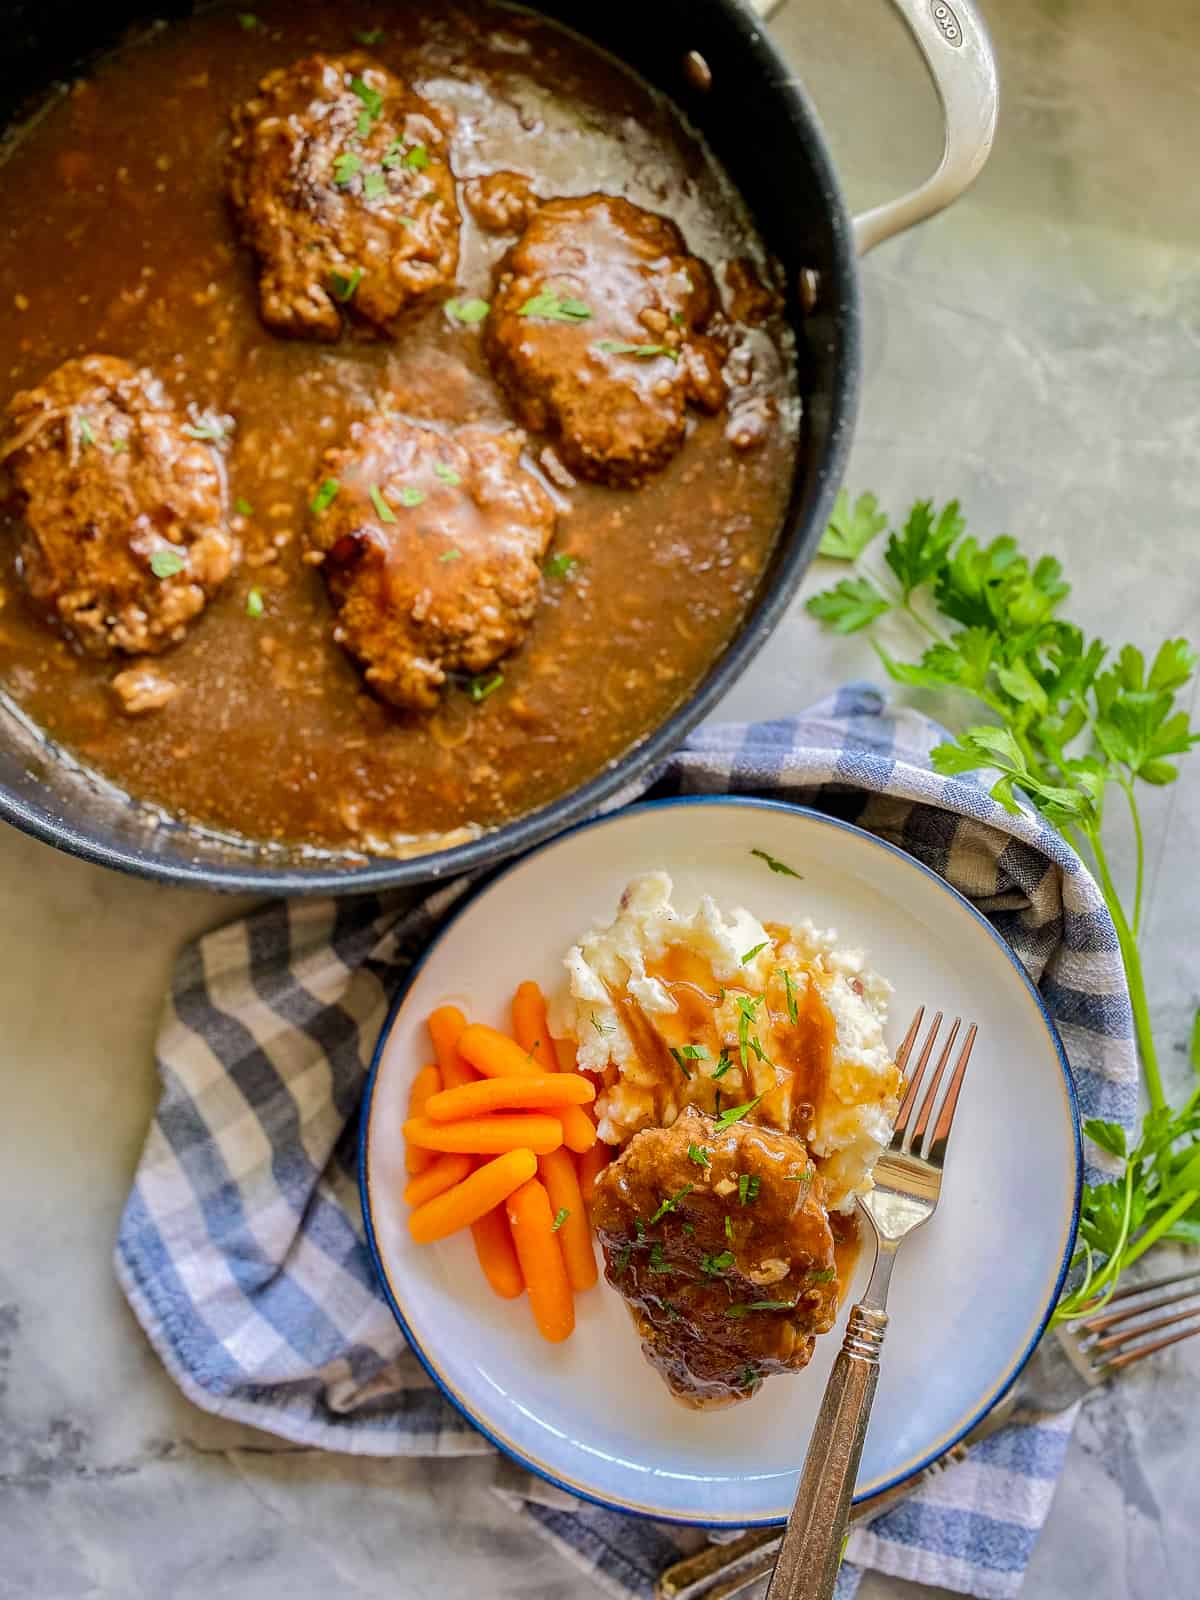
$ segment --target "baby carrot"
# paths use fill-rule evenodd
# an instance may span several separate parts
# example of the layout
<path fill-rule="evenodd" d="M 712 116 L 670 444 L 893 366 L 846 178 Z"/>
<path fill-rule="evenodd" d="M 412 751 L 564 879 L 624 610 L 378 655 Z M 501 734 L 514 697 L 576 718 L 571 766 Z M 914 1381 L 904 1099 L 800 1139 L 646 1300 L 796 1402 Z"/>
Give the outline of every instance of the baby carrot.
<path fill-rule="evenodd" d="M 558 1241 L 552 1229 L 554 1217 L 546 1190 L 535 1178 L 510 1193 L 506 1203 L 506 1211 L 517 1255 L 527 1287 L 534 1318 L 540 1333 L 548 1342 L 560 1342 L 570 1336 L 574 1326 L 574 1309 L 571 1289 Z"/>
<path fill-rule="evenodd" d="M 557 1054 L 547 1026 L 545 1001 L 538 985 L 529 980 L 520 984 L 515 993 L 512 1004 L 513 1031 L 517 1043 L 541 1072 L 556 1072 L 559 1066 Z"/>
<path fill-rule="evenodd" d="M 467 1024 L 464 1015 L 458 1008 L 448 1005 L 437 1008 L 428 1019 L 427 1024 L 442 1074 L 443 1086 L 448 1089 L 473 1080 L 475 1075 L 458 1051 L 458 1041 Z"/>
<path fill-rule="evenodd" d="M 479 1263 L 493 1291 L 502 1298 L 513 1299 L 523 1293 L 525 1285 L 503 1205 L 498 1205 L 470 1226 Z"/>
<path fill-rule="evenodd" d="M 608 1163 L 612 1152 L 609 1145 L 597 1139 L 596 1143 L 587 1151 L 579 1156 L 577 1166 L 578 1179 L 584 1203 L 589 1209 L 593 1199 L 596 1179 Z"/>
<path fill-rule="evenodd" d="M 538 986 L 530 981 L 519 986 L 514 996 L 512 1010 L 516 1040 L 528 1059 L 544 1064 L 542 1070 L 553 1071 L 557 1067 L 564 1072 L 574 1072 L 576 1061 L 573 1045 L 551 1039 L 547 1025 L 544 999 Z M 596 1140 L 595 1129 L 588 1114 L 572 1106 L 558 1112 L 563 1125 L 564 1142 L 569 1149 L 578 1153 L 590 1149 Z"/>
<path fill-rule="evenodd" d="M 425 1067 L 416 1077 L 410 1090 L 408 1105 L 409 1118 L 419 1117 L 423 1112 L 427 1100 L 442 1088 L 441 1075 L 437 1066 L 431 1065 Z M 412 1176 L 422 1172 L 427 1168 L 432 1159 L 428 1151 L 415 1146 L 410 1141 L 407 1146 L 405 1156 L 406 1171 Z"/>
<path fill-rule="evenodd" d="M 597 1272 L 590 1228 L 572 1155 L 564 1148 L 538 1159 L 538 1176 L 546 1189 L 557 1226 L 554 1230 L 559 1243 L 571 1288 L 578 1293 L 589 1288 L 597 1282 Z"/>
<path fill-rule="evenodd" d="M 429 1165 L 406 1185 L 403 1198 L 410 1205 L 416 1207 L 444 1192 L 470 1174 L 473 1164 L 471 1157 L 465 1154 L 444 1154 L 435 1156 L 432 1152 L 421 1151 L 429 1160 Z"/>
<path fill-rule="evenodd" d="M 457 1185 L 412 1211 L 408 1219 L 411 1236 L 418 1243 L 433 1242 L 474 1223 L 505 1200 L 513 1191 L 532 1178 L 536 1170 L 536 1159 L 529 1150 L 518 1149 L 509 1151 L 486 1163 Z"/>
<path fill-rule="evenodd" d="M 497 1030 L 482 1024 L 470 1024 L 465 1028 L 458 1041 L 459 1053 L 478 1071 L 488 1077 L 527 1075 L 540 1070 L 518 1044 Z"/>
<path fill-rule="evenodd" d="M 594 1086 L 578 1074 L 556 1074 L 541 1073 L 493 1079 L 484 1079 L 433 1095 L 424 1104 L 424 1114 L 435 1122 L 448 1122 L 497 1110 L 512 1109 L 541 1109 L 586 1104 L 595 1098 Z"/>
<path fill-rule="evenodd" d="M 534 1113 L 520 1114 L 471 1117 L 452 1123 L 435 1123 L 427 1117 L 412 1118 L 404 1124 L 405 1138 L 420 1148 L 442 1152 L 494 1154 L 525 1148 L 539 1156 L 559 1147 L 563 1141 L 562 1125 L 555 1115 Z"/>

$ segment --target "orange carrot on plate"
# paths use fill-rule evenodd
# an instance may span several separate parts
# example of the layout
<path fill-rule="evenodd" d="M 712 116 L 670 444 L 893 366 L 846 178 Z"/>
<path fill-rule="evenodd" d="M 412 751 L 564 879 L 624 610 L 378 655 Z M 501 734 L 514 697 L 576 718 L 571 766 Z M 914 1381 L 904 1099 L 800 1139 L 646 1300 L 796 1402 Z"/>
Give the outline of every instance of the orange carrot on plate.
<path fill-rule="evenodd" d="M 583 1105 L 595 1098 L 594 1086 L 580 1075 L 554 1072 L 479 1080 L 429 1097 L 424 1104 L 424 1115 L 436 1122 L 449 1122 L 498 1110 L 515 1109 L 548 1109 Z"/>
<path fill-rule="evenodd" d="M 534 1318 L 540 1333 L 548 1342 L 560 1342 L 570 1336 L 574 1326 L 573 1297 L 558 1239 L 553 1231 L 554 1216 L 545 1187 L 533 1178 L 510 1194 L 506 1203 L 506 1212 L 518 1258 L 528 1291 Z"/>
<path fill-rule="evenodd" d="M 458 1051 L 458 1041 L 467 1025 L 465 1016 L 458 1008 L 448 1005 L 437 1008 L 428 1019 L 427 1024 L 442 1074 L 443 1086 L 448 1089 L 473 1080 L 476 1075 Z"/>
<path fill-rule="evenodd" d="M 412 1211 L 408 1220 L 411 1235 L 417 1243 L 428 1243 L 445 1237 L 476 1222 L 503 1202 L 513 1191 L 529 1181 L 537 1170 L 536 1158 L 528 1149 L 513 1149 L 484 1164 L 457 1185 Z"/>
<path fill-rule="evenodd" d="M 524 1292 L 525 1284 L 503 1203 L 470 1225 L 479 1263 L 493 1291 L 502 1298 L 515 1299 Z"/>
<path fill-rule="evenodd" d="M 483 1024 L 476 1023 L 467 1025 L 458 1041 L 458 1052 L 479 1072 L 488 1077 L 528 1075 L 539 1070 L 526 1051 L 512 1039 L 495 1029 Z"/>
<path fill-rule="evenodd" d="M 515 993 L 512 1004 L 513 1029 L 516 1041 L 540 1072 L 553 1072 L 559 1070 L 559 1063 L 555 1047 L 547 1026 L 545 1001 L 538 985 L 529 980 L 520 984 Z"/>
<path fill-rule="evenodd" d="M 578 1157 L 577 1166 L 578 1179 L 584 1203 L 590 1209 L 594 1196 L 595 1181 L 611 1159 L 612 1152 L 611 1147 L 598 1139 L 591 1148 Z"/>
<path fill-rule="evenodd" d="M 472 1117 L 449 1123 L 436 1123 L 427 1117 L 412 1118 L 404 1124 L 405 1138 L 420 1148 L 442 1152 L 494 1154 L 525 1148 L 537 1155 L 546 1154 L 563 1143 L 562 1125 L 556 1116 L 548 1113 L 514 1113 Z"/>
<path fill-rule="evenodd" d="M 546 1189 L 554 1216 L 554 1231 L 558 1239 L 571 1288 L 578 1293 L 596 1284 L 598 1276 L 589 1224 L 572 1154 L 564 1148 L 539 1158 L 538 1166 L 539 1179 Z"/>
<path fill-rule="evenodd" d="M 439 1068 L 433 1064 L 423 1068 L 417 1075 L 410 1090 L 408 1104 L 408 1114 L 411 1119 L 422 1115 L 427 1100 L 442 1088 L 442 1080 Z M 406 1170 L 411 1176 L 423 1172 L 429 1165 L 432 1159 L 428 1151 L 408 1143 L 405 1155 Z"/>
<path fill-rule="evenodd" d="M 469 1155 L 451 1153 L 436 1155 L 428 1151 L 421 1151 L 429 1160 L 429 1165 L 417 1175 L 411 1178 L 404 1191 L 403 1198 L 411 1206 L 418 1206 L 444 1192 L 463 1179 L 471 1172 L 474 1163 Z"/>

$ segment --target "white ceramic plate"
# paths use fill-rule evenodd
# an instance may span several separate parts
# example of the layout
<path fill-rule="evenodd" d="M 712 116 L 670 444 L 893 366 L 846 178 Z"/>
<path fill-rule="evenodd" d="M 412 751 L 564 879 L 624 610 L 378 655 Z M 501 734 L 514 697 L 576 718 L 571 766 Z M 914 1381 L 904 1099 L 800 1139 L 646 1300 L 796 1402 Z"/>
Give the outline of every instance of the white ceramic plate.
<path fill-rule="evenodd" d="M 623 1303 L 605 1283 L 577 1300 L 577 1332 L 561 1347 L 541 1342 L 524 1301 L 504 1302 L 493 1296 L 478 1269 L 469 1236 L 418 1249 L 405 1226 L 402 1126 L 411 1078 L 431 1055 L 423 1020 L 438 1004 L 456 1003 L 473 1019 L 506 1026 L 509 996 L 522 978 L 556 986 L 566 948 L 597 918 L 611 918 L 625 883 L 636 874 L 665 867 L 685 908 L 709 891 L 724 906 L 744 904 L 763 920 L 814 920 L 867 951 L 871 964 L 895 985 L 889 1038 L 895 1048 L 918 1002 L 976 1021 L 981 1031 L 957 1115 L 939 1210 L 932 1222 L 904 1245 L 891 1289 L 891 1324 L 856 1493 L 866 1496 L 915 1472 L 967 1430 L 1015 1379 L 1056 1300 L 1074 1239 L 1081 1169 L 1077 1114 L 1061 1045 L 1022 969 L 986 921 L 939 878 L 910 857 L 853 827 L 789 805 L 719 798 L 650 803 L 583 826 L 533 853 L 489 882 L 444 929 L 399 999 L 383 1031 L 364 1108 L 360 1179 L 369 1240 L 389 1300 L 415 1350 L 444 1392 L 489 1437 L 525 1465 L 571 1491 L 623 1510 L 697 1523 L 741 1525 L 785 1520 L 840 1330 L 825 1336 L 805 1373 L 769 1379 L 751 1401 L 727 1410 L 694 1413 L 677 1404 L 644 1360 Z M 771 872 L 751 849 L 760 848 L 803 873 L 803 882 Z M 863 1287 L 870 1263 L 861 1259 L 841 1315 Z"/>

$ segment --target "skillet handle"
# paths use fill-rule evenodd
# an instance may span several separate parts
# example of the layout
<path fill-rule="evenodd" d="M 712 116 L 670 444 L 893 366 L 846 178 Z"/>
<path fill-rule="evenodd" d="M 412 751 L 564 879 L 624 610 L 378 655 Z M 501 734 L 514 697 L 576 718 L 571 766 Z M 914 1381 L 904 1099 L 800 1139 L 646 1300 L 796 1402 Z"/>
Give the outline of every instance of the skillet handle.
<path fill-rule="evenodd" d="M 969 187 L 983 167 L 992 147 L 996 128 L 999 95 L 996 62 L 986 28 L 972 0 L 890 0 L 909 28 L 921 51 L 942 105 L 945 130 L 944 152 L 938 169 L 925 183 L 901 198 L 887 202 L 853 219 L 857 253 L 861 256 L 882 242 L 944 209 Z M 785 0 L 749 0 L 754 11 L 765 20 L 781 7 Z"/>

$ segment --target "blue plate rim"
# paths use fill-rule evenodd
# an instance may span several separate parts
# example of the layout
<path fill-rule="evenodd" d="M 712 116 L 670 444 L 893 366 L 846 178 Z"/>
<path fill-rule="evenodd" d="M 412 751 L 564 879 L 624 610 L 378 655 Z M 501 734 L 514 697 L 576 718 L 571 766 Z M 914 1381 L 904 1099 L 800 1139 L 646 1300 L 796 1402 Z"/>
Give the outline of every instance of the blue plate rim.
<path fill-rule="evenodd" d="M 763 1528 L 783 1526 L 786 1516 L 750 1517 L 735 1514 L 726 1518 L 665 1512 L 608 1498 L 564 1479 L 493 1432 L 448 1385 L 424 1352 L 399 1307 L 382 1260 L 375 1229 L 369 1187 L 368 1138 L 375 1090 L 385 1045 L 406 996 L 435 949 L 449 936 L 459 919 L 483 893 L 536 857 L 576 834 L 624 820 L 632 814 L 689 806 L 733 806 L 794 814 L 852 835 L 901 859 L 936 883 L 975 919 L 1004 954 L 1035 1005 L 1051 1041 L 1062 1077 L 1073 1134 L 1074 1186 L 1070 1221 L 1066 1231 L 1063 1259 L 1050 1296 L 1028 1342 L 1009 1373 L 968 1420 L 924 1456 L 893 1477 L 872 1486 L 869 1494 L 854 1496 L 852 1504 L 872 1499 L 918 1476 L 968 1434 L 1009 1392 L 1036 1348 L 1052 1316 L 1073 1257 L 1079 1221 L 1083 1181 L 1082 1136 L 1077 1094 L 1065 1048 L 1039 991 L 1010 946 L 977 907 L 943 877 L 907 851 L 857 825 L 798 803 L 737 794 L 678 795 L 638 802 L 576 824 L 482 877 L 455 907 L 406 974 L 390 1005 L 375 1045 L 360 1105 L 358 1143 L 358 1188 L 368 1250 L 379 1287 L 412 1352 L 439 1391 L 476 1431 L 510 1459 L 557 1489 L 595 1506 L 652 1521 L 702 1528 Z"/>

